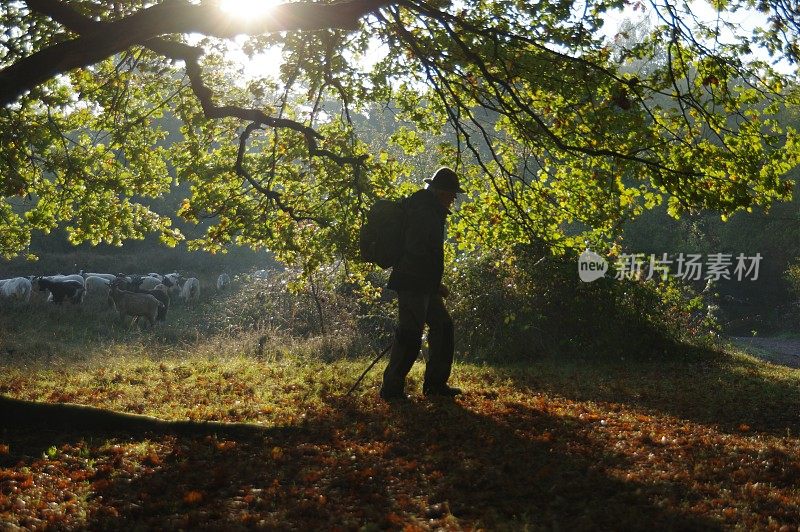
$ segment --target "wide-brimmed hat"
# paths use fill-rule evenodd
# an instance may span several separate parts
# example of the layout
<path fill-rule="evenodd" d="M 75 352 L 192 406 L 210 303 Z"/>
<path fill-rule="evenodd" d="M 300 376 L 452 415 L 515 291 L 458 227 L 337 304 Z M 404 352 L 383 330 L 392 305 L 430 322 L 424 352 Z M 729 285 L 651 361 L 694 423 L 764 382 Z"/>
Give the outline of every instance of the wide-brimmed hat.
<path fill-rule="evenodd" d="M 460 187 L 458 176 L 455 171 L 448 167 L 441 167 L 436 171 L 432 177 L 424 180 L 430 187 L 457 193 L 464 193 L 467 192 Z"/>

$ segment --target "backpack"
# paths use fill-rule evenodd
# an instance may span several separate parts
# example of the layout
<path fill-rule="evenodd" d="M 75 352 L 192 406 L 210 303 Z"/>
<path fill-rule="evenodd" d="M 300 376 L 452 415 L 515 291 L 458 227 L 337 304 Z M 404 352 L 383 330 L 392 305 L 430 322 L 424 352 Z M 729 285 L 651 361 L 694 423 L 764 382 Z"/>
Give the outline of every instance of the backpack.
<path fill-rule="evenodd" d="M 404 199 L 395 201 L 383 199 L 378 199 L 369 210 L 366 220 L 360 229 L 359 238 L 360 251 L 362 260 L 386 268 L 394 266 L 402 256 L 404 241 L 406 218 Z"/>

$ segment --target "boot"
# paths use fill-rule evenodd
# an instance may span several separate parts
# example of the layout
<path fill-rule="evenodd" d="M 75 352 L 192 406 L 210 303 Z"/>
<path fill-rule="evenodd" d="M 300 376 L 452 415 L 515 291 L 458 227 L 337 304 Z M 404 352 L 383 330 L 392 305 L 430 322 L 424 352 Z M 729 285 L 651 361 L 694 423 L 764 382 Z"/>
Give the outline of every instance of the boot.
<path fill-rule="evenodd" d="M 444 384 L 445 385 L 441 385 L 433 387 L 423 387 L 423 393 L 425 396 L 454 397 L 463 393 L 461 389 Z"/>

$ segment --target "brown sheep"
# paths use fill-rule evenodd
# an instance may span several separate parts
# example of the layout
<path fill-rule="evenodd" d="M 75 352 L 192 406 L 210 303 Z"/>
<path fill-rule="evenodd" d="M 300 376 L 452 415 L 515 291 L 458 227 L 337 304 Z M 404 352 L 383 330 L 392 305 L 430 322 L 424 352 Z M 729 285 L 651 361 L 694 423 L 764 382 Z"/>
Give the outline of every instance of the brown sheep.
<path fill-rule="evenodd" d="M 153 327 L 160 309 L 165 308 L 164 304 L 150 294 L 136 293 L 120 290 L 118 284 L 112 283 L 110 295 L 113 301 L 123 323 L 128 315 L 135 317 L 145 317 L 149 322 L 151 327 Z"/>

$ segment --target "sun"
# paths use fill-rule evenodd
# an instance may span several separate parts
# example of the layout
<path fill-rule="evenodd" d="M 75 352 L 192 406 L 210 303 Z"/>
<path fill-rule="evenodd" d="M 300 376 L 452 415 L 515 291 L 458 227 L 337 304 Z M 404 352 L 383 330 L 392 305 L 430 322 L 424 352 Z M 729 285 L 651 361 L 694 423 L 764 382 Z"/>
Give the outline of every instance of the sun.
<path fill-rule="evenodd" d="M 219 6 L 222 11 L 233 17 L 240 18 L 254 18 L 264 15 L 277 5 L 284 2 L 281 0 L 220 0 Z"/>
<path fill-rule="evenodd" d="M 270 18 L 272 10 L 277 6 L 292 0 L 211 0 L 219 10 L 221 15 L 230 22 L 243 29 L 242 33 L 232 36 L 228 41 L 224 54 L 225 58 L 234 66 L 240 66 L 246 79 L 269 77 L 276 79 L 280 73 L 280 67 L 282 63 L 281 48 L 277 46 L 272 46 L 266 49 L 260 49 L 256 52 L 251 51 L 246 54 L 242 46 L 253 37 L 243 30 L 251 23 L 258 25 L 262 20 Z"/>

